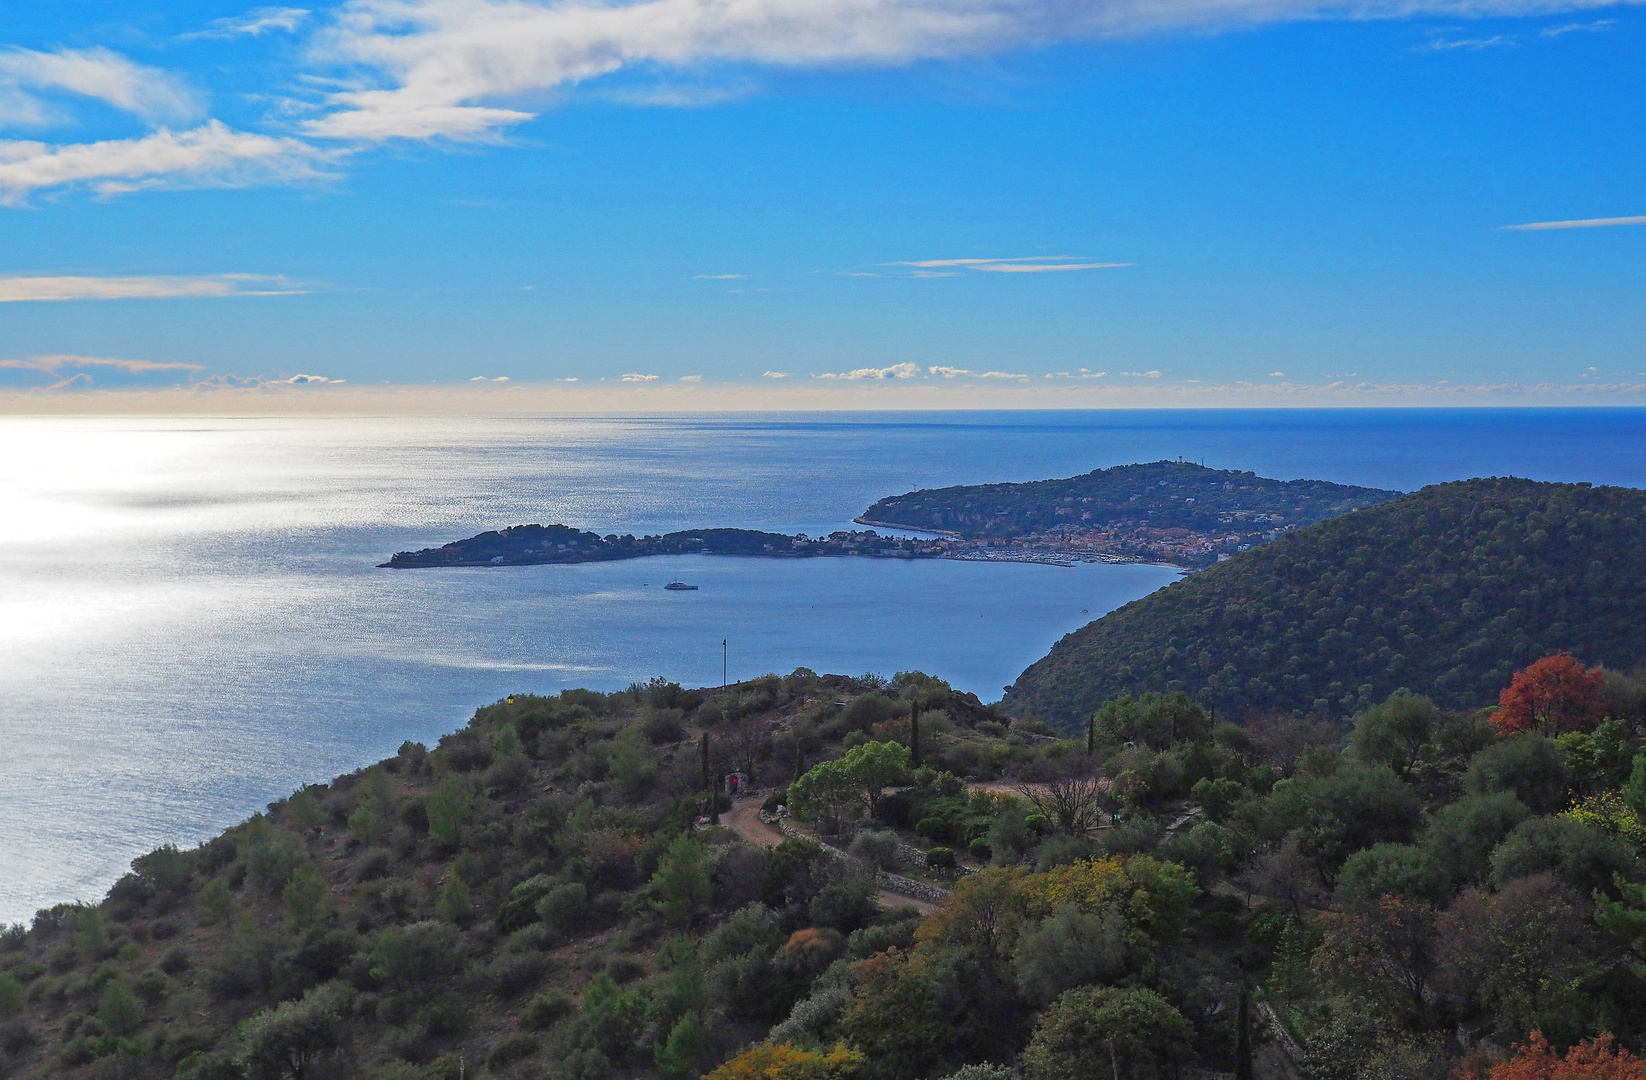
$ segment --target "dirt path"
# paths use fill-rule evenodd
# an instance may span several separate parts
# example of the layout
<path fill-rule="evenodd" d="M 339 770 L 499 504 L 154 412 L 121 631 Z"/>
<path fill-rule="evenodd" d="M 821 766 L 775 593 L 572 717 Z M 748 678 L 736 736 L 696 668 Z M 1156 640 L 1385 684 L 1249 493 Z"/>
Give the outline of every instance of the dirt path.
<path fill-rule="evenodd" d="M 922 916 L 928 915 L 937 910 L 937 906 L 929 902 L 890 891 L 880 891 L 877 895 L 878 901 L 883 908 L 912 907 L 919 911 Z"/>
<path fill-rule="evenodd" d="M 775 847 L 787 838 L 779 831 L 759 818 L 760 803 L 752 799 L 734 803 L 732 808 L 722 815 L 722 824 L 753 844 L 766 848 Z M 936 906 L 926 901 L 889 891 L 881 891 L 876 895 L 882 907 L 913 906 L 924 916 L 936 910 Z"/>
<path fill-rule="evenodd" d="M 760 802 L 750 799 L 734 803 L 731 809 L 722 816 L 722 823 L 753 844 L 766 848 L 775 848 L 786 838 L 782 833 L 759 818 Z"/>

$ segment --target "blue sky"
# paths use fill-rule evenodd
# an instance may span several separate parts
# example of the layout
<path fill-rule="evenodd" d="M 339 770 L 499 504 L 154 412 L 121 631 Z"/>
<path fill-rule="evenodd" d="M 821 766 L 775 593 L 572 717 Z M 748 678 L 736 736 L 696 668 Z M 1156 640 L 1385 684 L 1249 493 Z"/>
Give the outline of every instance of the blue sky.
<path fill-rule="evenodd" d="M 305 408 L 401 399 L 461 407 L 835 405 L 1363 404 L 1646 401 L 1646 12 L 1633 5 L 1440 0 L 1346 5 L 1295 0 L 718 0 L 649 0 L 601 5 L 529 0 L 359 0 L 336 7 L 87 1 L 7 6 L 0 33 L 0 407 L 16 409 L 242 400 Z"/>

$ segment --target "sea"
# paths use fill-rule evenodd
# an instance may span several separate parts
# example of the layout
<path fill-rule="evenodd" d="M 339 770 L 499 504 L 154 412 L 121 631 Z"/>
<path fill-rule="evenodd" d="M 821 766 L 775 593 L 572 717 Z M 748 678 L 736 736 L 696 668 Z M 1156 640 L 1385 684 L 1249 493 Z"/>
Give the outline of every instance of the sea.
<path fill-rule="evenodd" d="M 925 486 L 1056 478 L 1121 463 L 1179 458 L 1281 478 L 1307 477 L 1397 489 L 1486 474 L 1646 487 L 1646 410 L 1570 409 L 971 412 L 468 418 L 0 417 L 0 925 L 57 902 L 97 899 L 137 855 L 164 843 L 195 844 L 305 783 L 326 779 L 461 726 L 475 708 L 516 692 L 553 693 L 575 685 L 610 691 L 657 676 L 697 686 L 804 668 L 854 674 L 923 670 L 990 701 L 1064 634 L 1179 577 L 1173 567 L 681 556 L 603 564 L 404 571 L 377 568 L 388 556 L 511 524 L 560 522 L 606 534 L 728 525 L 814 535 L 845 528 L 877 498 Z M 695 592 L 664 591 L 672 578 L 700 586 Z"/>

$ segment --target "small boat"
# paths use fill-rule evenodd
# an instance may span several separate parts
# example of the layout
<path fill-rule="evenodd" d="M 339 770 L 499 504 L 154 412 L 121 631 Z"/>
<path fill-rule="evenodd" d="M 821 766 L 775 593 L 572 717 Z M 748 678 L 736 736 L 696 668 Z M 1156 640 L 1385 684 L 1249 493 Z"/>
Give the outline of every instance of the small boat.
<path fill-rule="evenodd" d="M 665 590 L 676 591 L 697 591 L 699 587 L 695 585 L 689 584 L 676 580 L 669 583 L 664 586 Z"/>

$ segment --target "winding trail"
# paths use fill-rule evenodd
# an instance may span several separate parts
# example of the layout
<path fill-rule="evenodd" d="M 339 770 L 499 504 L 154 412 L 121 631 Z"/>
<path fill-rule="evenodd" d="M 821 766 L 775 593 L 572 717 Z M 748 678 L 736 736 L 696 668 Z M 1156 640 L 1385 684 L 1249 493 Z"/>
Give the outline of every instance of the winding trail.
<path fill-rule="evenodd" d="M 722 815 L 722 824 L 731 829 L 746 840 L 762 848 L 774 848 L 786 838 L 781 832 L 759 818 L 760 804 L 754 799 L 735 802 L 731 809 Z M 882 889 L 876 897 L 883 908 L 914 907 L 924 916 L 936 911 L 936 905 L 929 902 Z"/>
<path fill-rule="evenodd" d="M 722 823 L 750 842 L 760 847 L 773 848 L 779 845 L 785 838 L 781 832 L 760 819 L 759 814 L 760 804 L 752 799 L 735 802 L 730 810 L 722 815 Z"/>

